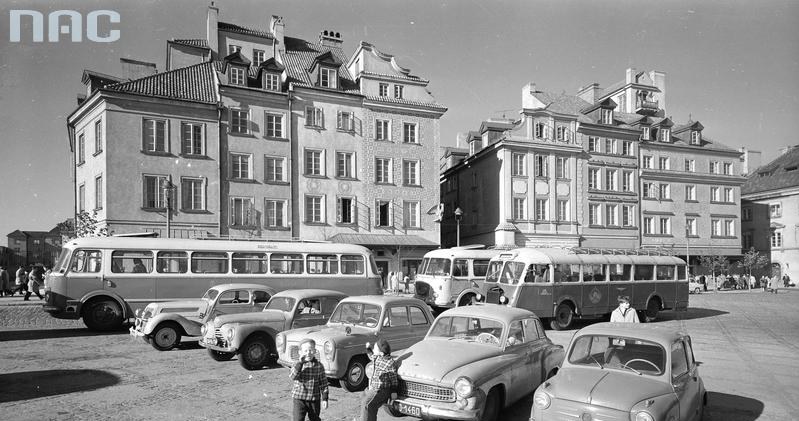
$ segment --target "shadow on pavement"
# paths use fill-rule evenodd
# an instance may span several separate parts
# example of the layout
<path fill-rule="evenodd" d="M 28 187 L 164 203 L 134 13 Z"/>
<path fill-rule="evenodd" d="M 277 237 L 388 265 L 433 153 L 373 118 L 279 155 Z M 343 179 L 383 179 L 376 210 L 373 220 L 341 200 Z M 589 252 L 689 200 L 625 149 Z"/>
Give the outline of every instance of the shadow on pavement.
<path fill-rule="evenodd" d="M 116 375 L 100 370 L 81 369 L 79 370 L 53 370 L 0 374 L 0 403 L 18 401 L 92 390 L 108 387 L 119 383 L 120 379 Z"/>
<path fill-rule="evenodd" d="M 60 338 L 81 337 L 116 335 L 129 334 L 125 331 L 95 332 L 85 328 L 69 328 L 67 329 L 42 329 L 20 330 L 12 330 L 0 332 L 0 342 L 23 340 L 30 340 Z"/>
<path fill-rule="evenodd" d="M 753 421 L 759 419 L 763 412 L 765 406 L 764 403 L 758 400 L 737 395 L 708 391 L 708 404 L 705 410 L 705 420 L 718 420 Z"/>
<path fill-rule="evenodd" d="M 712 317 L 728 314 L 728 312 L 719 310 L 695 307 L 691 307 L 686 311 L 669 311 L 658 313 L 658 320 L 688 320 Z"/>

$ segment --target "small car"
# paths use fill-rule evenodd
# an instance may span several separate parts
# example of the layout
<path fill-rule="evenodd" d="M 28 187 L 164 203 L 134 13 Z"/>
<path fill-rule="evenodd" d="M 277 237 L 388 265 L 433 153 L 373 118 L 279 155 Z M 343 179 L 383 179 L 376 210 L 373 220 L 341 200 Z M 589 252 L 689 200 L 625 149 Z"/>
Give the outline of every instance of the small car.
<path fill-rule="evenodd" d="M 141 337 L 159 351 L 171 350 L 180 344 L 183 336 L 192 337 L 192 340 L 200 340 L 202 324 L 221 314 L 239 313 L 261 311 L 270 298 L 276 292 L 273 288 L 258 284 L 232 283 L 217 285 L 209 288 L 199 300 L 184 300 L 150 303 L 140 313 L 137 309 L 134 325 L 130 329 L 130 334 L 136 337 Z"/>
<path fill-rule="evenodd" d="M 701 421 L 707 401 L 707 393 L 698 368 L 700 363 L 695 361 L 690 335 L 671 326 L 633 323 L 600 323 L 580 329 L 571 340 L 562 366 L 557 375 L 543 383 L 535 392 L 530 421 L 561 420 L 568 414 L 569 419 L 619 419 L 641 421 L 670 420 L 681 421 Z"/>
<path fill-rule="evenodd" d="M 247 371 L 263 368 L 276 360 L 275 335 L 279 332 L 295 328 L 315 326 L 326 323 L 336 306 L 347 295 L 341 292 L 317 289 L 285 290 L 273 295 L 261 312 L 219 315 L 201 327 L 202 338 L 199 344 L 207 349 L 210 356 L 217 361 L 229 360 L 238 354 L 240 363 Z"/>
<path fill-rule="evenodd" d="M 691 280 L 690 279 L 688 289 L 689 287 L 689 293 L 693 293 L 700 294 L 704 287 L 704 285 L 698 282 Z"/>
<path fill-rule="evenodd" d="M 326 325 L 314 327 L 295 329 L 278 334 L 276 342 L 279 357 L 278 363 L 288 368 L 299 360 L 299 342 L 305 338 L 312 338 L 316 343 L 317 356 L 324 366 L 327 377 L 351 392 L 362 390 L 366 387 L 368 381 L 365 369 L 369 362 L 365 346 L 367 342 L 373 343 L 378 335 L 386 339 L 393 350 L 404 349 L 423 339 L 434 318 L 429 307 L 421 300 L 408 297 L 370 295 L 344 298 L 337 306 Z"/>
<path fill-rule="evenodd" d="M 440 314 L 424 339 L 398 355 L 400 385 L 397 399 L 385 407 L 393 416 L 412 416 L 425 419 L 497 420 L 501 410 L 533 392 L 538 385 L 556 374 L 565 354 L 562 346 L 555 344 L 547 337 L 540 319 L 532 311 L 493 304 L 480 304 L 449 309 Z"/>

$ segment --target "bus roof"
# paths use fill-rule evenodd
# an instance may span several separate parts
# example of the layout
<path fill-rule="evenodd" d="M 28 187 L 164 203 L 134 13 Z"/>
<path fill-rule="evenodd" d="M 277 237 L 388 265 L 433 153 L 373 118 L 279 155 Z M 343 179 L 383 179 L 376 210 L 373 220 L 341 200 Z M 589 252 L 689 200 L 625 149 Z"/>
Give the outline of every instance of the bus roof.
<path fill-rule="evenodd" d="M 370 251 L 363 246 L 351 244 L 337 243 L 302 242 L 249 241 L 239 240 L 210 240 L 166 238 L 122 237 L 87 237 L 72 239 L 65 243 L 63 247 L 78 248 L 96 248 L 168 250 L 180 249 L 206 251 L 229 251 L 262 252 L 276 251 L 285 252 L 325 252 L 366 254 Z"/>
<path fill-rule="evenodd" d="M 502 252 L 493 259 L 498 260 L 515 260 L 522 259 L 531 263 L 550 264 L 636 264 L 685 265 L 684 261 L 674 256 L 662 255 L 650 255 L 620 254 L 604 253 L 600 254 L 578 253 L 567 249 L 549 248 L 521 248 Z"/>
<path fill-rule="evenodd" d="M 482 258 L 489 259 L 495 256 L 501 252 L 501 250 L 491 249 L 481 249 L 458 247 L 453 248 L 441 249 L 432 250 L 424 255 L 425 258 L 449 258 L 453 257 L 458 258 Z"/>

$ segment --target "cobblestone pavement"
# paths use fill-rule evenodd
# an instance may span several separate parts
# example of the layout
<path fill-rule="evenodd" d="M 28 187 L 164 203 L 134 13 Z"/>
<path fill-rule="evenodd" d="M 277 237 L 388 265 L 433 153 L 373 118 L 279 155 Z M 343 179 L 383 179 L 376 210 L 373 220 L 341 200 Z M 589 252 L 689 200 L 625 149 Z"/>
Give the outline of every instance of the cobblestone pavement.
<path fill-rule="evenodd" d="M 210 420 L 235 418 L 239 420 L 276 420 L 290 418 L 288 369 L 275 368 L 250 372 L 242 369 L 236 361 L 214 362 L 203 349 L 192 345 L 166 352 L 157 352 L 142 341 L 122 332 L 103 334 L 89 332 L 80 321 L 56 320 L 43 313 L 38 301 L 23 302 L 17 296 L 0 299 L 0 412 L 3 420 Z M 757 292 L 733 292 L 707 293 L 691 296 L 691 309 L 685 313 L 664 312 L 659 322 L 685 328 L 692 334 L 697 361 L 702 361 L 701 374 L 710 393 L 710 405 L 706 413 L 705 421 L 795 420 L 799 405 L 794 397 L 799 391 L 799 364 L 795 361 L 799 350 L 799 314 L 795 310 L 799 300 L 799 292 L 775 294 Z M 331 388 L 330 409 L 323 414 L 325 420 L 351 420 L 357 417 L 361 394 L 348 393 L 339 388 Z M 503 412 L 501 420 L 526 421 L 533 400 L 528 397 Z M 566 345 L 573 331 L 546 332 L 557 343 Z M 384 421 L 394 419 L 382 412 L 377 419 Z"/>

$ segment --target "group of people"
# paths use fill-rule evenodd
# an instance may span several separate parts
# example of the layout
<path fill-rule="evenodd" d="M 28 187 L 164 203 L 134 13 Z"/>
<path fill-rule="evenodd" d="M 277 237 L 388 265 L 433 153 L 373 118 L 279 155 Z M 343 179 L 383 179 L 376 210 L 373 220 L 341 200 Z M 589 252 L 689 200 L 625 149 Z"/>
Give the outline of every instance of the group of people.
<path fill-rule="evenodd" d="M 30 271 L 26 271 L 24 267 L 20 267 L 17 269 L 13 283 L 10 275 L 5 266 L 0 266 L 0 296 L 12 296 L 17 293 L 24 296 L 24 300 L 28 300 L 33 292 L 41 299 L 45 299 L 38 290 L 44 286 L 44 281 L 46 274 L 50 270 L 40 265 L 35 265 L 30 268 Z"/>
<path fill-rule="evenodd" d="M 402 272 L 395 272 L 391 271 L 393 272 L 389 272 L 387 280 L 389 284 L 383 288 L 397 294 L 401 292 L 407 293 L 406 294 L 410 292 L 410 286 L 411 280 L 408 275 L 403 275 Z"/>
<path fill-rule="evenodd" d="M 324 368 L 321 362 L 316 359 L 316 344 L 313 339 L 307 338 L 300 343 L 300 360 L 291 368 L 290 375 L 293 384 L 291 394 L 293 401 L 292 421 L 303 421 L 307 418 L 311 421 L 320 421 L 320 412 L 328 408 L 328 383 Z M 383 338 L 378 338 L 374 344 L 366 343 L 366 354 L 372 362 L 367 374 L 369 381 L 369 385 L 364 395 L 361 406 L 361 421 L 376 421 L 378 409 L 384 404 L 397 397 L 396 391 L 398 387 L 397 367 L 394 359 L 391 355 L 391 349 L 389 343 Z"/>

